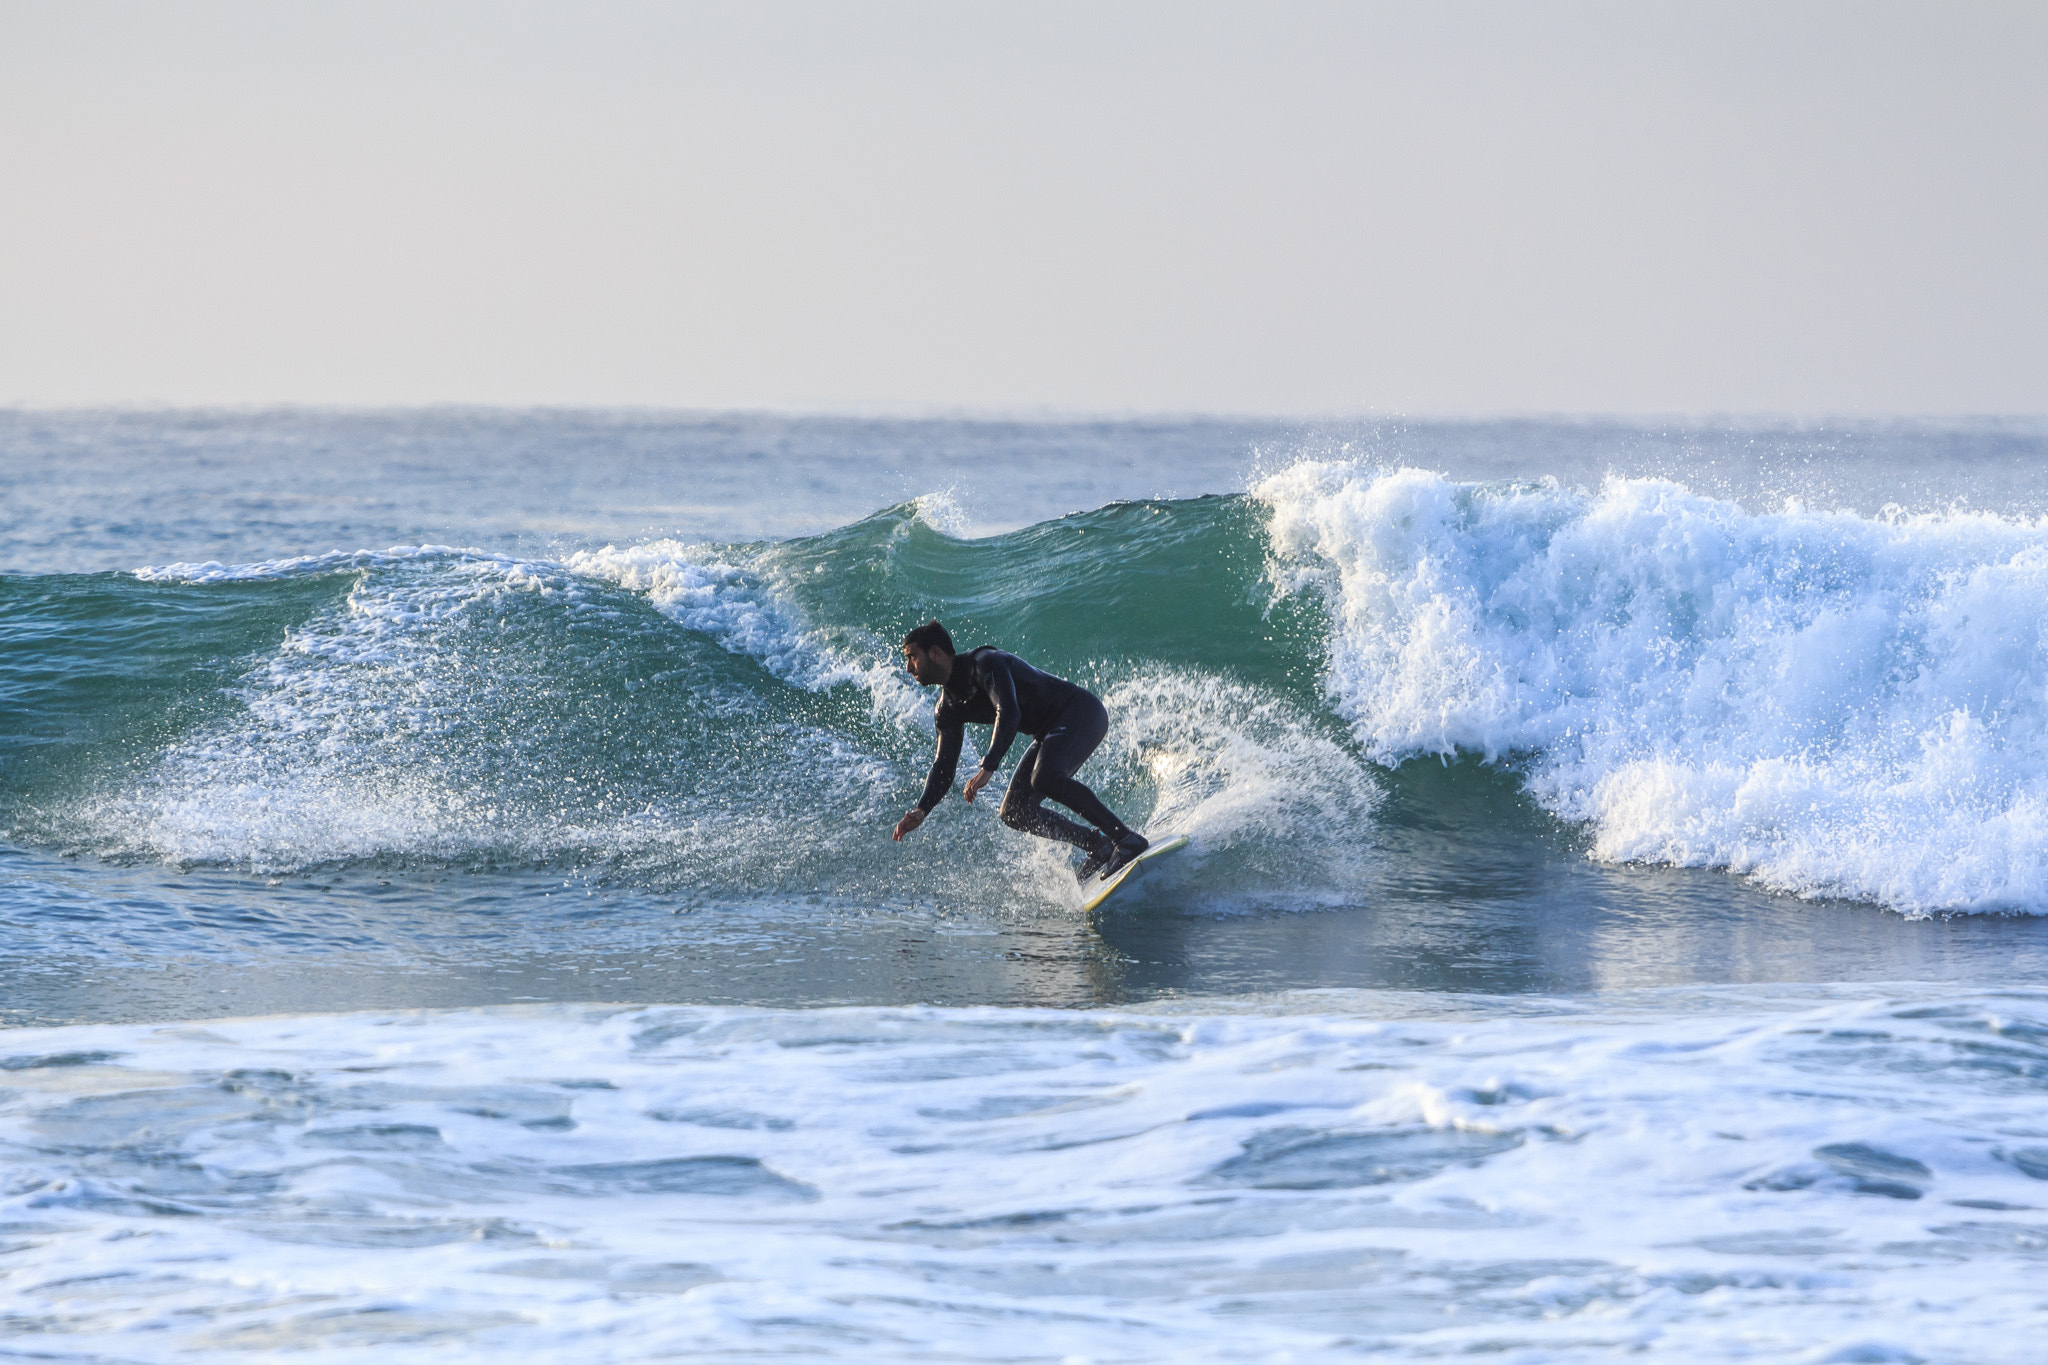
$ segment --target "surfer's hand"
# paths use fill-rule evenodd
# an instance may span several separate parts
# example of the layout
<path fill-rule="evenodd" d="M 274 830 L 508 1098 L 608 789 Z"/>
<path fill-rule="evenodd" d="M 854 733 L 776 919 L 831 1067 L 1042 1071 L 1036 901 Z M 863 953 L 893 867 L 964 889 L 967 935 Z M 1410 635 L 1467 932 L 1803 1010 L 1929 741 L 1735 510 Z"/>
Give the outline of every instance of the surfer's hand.
<path fill-rule="evenodd" d="M 993 775 L 988 769 L 978 768 L 965 783 L 963 789 L 963 798 L 971 804 L 981 789 L 987 785 Z"/>
<path fill-rule="evenodd" d="M 901 841 L 906 835 L 919 827 L 926 820 L 927 813 L 921 809 L 913 808 L 904 815 L 894 828 L 892 837 L 896 841 Z"/>

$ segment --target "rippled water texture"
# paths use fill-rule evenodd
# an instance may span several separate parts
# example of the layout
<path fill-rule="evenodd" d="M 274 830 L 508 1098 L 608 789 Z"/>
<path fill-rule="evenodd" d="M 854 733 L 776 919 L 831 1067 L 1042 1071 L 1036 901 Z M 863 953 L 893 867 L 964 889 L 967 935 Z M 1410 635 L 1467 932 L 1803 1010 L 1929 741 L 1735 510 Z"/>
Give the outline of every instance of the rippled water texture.
<path fill-rule="evenodd" d="M 2040 1324 L 2039 1277 L 2048 1243 L 2048 1134 L 2040 1125 L 2048 1020 L 2042 997 L 1682 998 L 1644 992 L 1587 1014 L 1555 1002 L 1472 998 L 1450 1018 L 1426 996 L 1327 996 L 1311 1015 L 902 1010 L 539 1009 L 24 1031 L 5 1035 L 5 1324 L 16 1346 L 150 1361 L 316 1349 L 354 1359 L 492 1358 L 537 1352 L 591 1359 L 1063 1359 L 1429 1358 L 1466 1353 L 1577 1361 L 1633 1358 L 2031 1361 L 2038 1339 L 1986 1323 Z"/>

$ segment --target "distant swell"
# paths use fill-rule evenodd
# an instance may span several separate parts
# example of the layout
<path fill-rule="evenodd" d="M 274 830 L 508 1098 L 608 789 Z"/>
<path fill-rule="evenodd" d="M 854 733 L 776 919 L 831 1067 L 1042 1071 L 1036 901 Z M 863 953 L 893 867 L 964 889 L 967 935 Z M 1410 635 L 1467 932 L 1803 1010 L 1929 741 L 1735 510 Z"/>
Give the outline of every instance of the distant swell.
<path fill-rule="evenodd" d="M 1302 464 L 1260 485 L 1282 574 L 1319 591 L 1331 611 L 1329 693 L 1367 752 L 1382 763 L 1461 750 L 1522 767 L 1531 793 L 1556 814 L 1588 823 L 1600 859 L 1728 868 L 1784 892 L 1873 900 L 1913 914 L 1950 910 L 2048 911 L 2048 525 L 1967 512 L 1872 518 L 1796 506 L 1758 515 L 1668 482 L 1612 479 L 1595 493 L 1548 484 L 1461 485 L 1426 472 Z"/>

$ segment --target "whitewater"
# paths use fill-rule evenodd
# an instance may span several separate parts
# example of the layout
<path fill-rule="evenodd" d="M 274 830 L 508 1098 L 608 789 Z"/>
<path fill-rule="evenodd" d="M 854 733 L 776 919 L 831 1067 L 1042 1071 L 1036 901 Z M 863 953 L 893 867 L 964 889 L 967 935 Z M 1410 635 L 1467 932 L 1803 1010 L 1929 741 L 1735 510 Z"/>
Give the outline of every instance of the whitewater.
<path fill-rule="evenodd" d="M 2048 1221 L 2048 429 L 2021 424 L 995 422 L 449 410 L 417 412 L 0 412 L 0 1357 L 141 1360 L 230 1357 L 971 1360 L 1659 1359 L 1978 1362 L 2034 1359 Z M 930 761 L 930 704 L 894 657 L 902 630 L 932 615 L 1099 692 L 1112 729 L 1082 775 L 1138 826 L 1195 841 L 1105 915 L 1082 916 L 1067 857 L 954 800 L 902 845 L 887 838 Z"/>
<path fill-rule="evenodd" d="M 1460 484 L 1417 469 L 1375 474 L 1306 463 L 1257 487 L 1273 511 L 1276 543 L 1322 572 L 1334 610 L 1331 693 L 1370 756 L 1392 765 L 1422 753 L 1524 756 L 1530 792 L 1551 811 L 1589 826 L 1596 858 L 1730 869 L 1789 892 L 1870 900 L 1906 912 L 2048 908 L 2048 519 L 1963 510 L 1910 514 L 1893 505 L 1876 518 L 1797 504 L 1759 515 L 1662 480 L 1608 479 L 1599 490 Z"/>

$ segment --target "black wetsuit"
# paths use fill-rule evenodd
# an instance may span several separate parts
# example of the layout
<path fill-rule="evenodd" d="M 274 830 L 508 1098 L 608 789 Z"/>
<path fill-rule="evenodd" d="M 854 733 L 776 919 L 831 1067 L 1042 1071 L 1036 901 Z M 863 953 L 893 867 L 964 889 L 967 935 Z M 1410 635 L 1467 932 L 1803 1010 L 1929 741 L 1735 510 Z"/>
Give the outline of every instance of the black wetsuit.
<path fill-rule="evenodd" d="M 1073 683 L 1043 672 L 1015 656 L 988 646 L 957 655 L 934 712 L 939 746 L 917 809 L 929 813 L 952 787 L 966 723 L 989 724 L 995 728 L 980 767 L 993 774 L 1019 731 L 1035 739 L 1014 773 L 1000 811 L 1004 824 L 1091 850 L 1107 835 L 1112 842 L 1128 838 L 1132 832 L 1084 785 L 1070 776 L 1099 744 L 1107 731 L 1107 714 L 1099 698 Z M 1047 797 L 1075 811 L 1103 832 L 1101 836 L 1042 807 Z"/>

